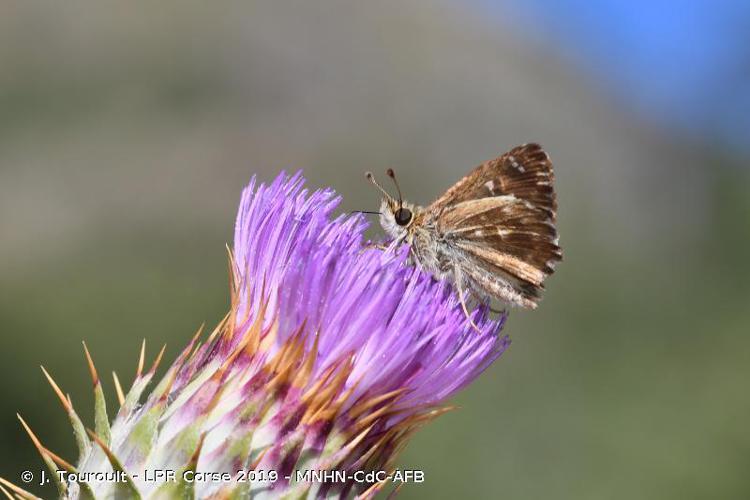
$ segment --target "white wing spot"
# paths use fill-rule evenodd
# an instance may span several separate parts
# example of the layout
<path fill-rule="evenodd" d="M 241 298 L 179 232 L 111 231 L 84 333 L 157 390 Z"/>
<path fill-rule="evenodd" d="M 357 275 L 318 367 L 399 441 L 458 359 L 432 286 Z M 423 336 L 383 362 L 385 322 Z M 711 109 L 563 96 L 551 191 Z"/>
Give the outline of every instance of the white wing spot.
<path fill-rule="evenodd" d="M 483 185 L 491 192 L 493 192 L 494 188 L 494 181 L 491 180 L 487 182 Z"/>
<path fill-rule="evenodd" d="M 512 166 L 520 172 L 523 173 L 525 172 L 525 168 L 520 164 L 518 162 L 515 158 L 514 156 L 509 156 L 509 160 L 510 160 Z"/>
<path fill-rule="evenodd" d="M 481 230 L 476 230 L 475 229 L 474 234 L 476 237 L 481 237 L 483 233 Z"/>

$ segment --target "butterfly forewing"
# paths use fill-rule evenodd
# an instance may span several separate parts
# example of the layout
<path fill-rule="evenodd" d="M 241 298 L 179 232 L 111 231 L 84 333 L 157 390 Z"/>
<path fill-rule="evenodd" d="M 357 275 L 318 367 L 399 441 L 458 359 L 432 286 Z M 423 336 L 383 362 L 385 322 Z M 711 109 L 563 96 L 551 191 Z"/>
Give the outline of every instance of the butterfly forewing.
<path fill-rule="evenodd" d="M 499 157 L 481 164 L 447 191 L 443 195 L 430 205 L 429 210 L 438 212 L 446 207 L 458 204 L 464 201 L 504 195 L 513 195 L 517 198 L 528 201 L 549 214 L 552 222 L 556 221 L 556 201 L 553 186 L 554 176 L 551 162 L 548 155 L 539 144 L 531 143 L 516 147 Z"/>

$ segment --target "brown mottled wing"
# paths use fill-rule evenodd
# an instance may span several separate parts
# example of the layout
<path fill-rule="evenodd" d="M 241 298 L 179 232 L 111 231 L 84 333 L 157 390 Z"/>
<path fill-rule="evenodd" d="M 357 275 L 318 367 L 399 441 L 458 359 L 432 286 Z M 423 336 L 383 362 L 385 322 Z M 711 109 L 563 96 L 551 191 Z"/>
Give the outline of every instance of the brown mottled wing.
<path fill-rule="evenodd" d="M 553 186 L 554 176 L 551 162 L 548 155 L 539 144 L 532 143 L 518 146 L 497 158 L 488 161 L 480 165 L 449 189 L 430 205 L 430 209 L 438 212 L 447 207 L 469 200 L 504 195 L 512 195 L 532 203 L 549 214 L 554 223 L 556 215 L 556 200 Z"/>
<path fill-rule="evenodd" d="M 549 157 L 538 144 L 526 144 L 515 148 L 499 157 L 482 164 L 451 188 L 428 208 L 428 213 L 434 214 L 434 221 L 445 242 L 464 258 L 455 263 L 461 266 L 461 271 L 486 293 L 506 301 L 527 307 L 534 307 L 539 299 L 544 279 L 553 272 L 554 265 L 562 258 L 556 227 L 556 200 L 553 184 L 553 170 Z"/>

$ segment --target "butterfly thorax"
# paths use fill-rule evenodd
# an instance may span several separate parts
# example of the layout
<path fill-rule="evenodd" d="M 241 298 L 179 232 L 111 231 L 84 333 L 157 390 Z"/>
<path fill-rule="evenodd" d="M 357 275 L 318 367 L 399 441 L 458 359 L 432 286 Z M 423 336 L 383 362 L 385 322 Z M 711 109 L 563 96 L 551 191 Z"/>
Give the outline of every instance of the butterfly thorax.
<path fill-rule="evenodd" d="M 391 236 L 396 245 L 404 243 L 409 246 L 411 260 L 422 268 L 440 278 L 448 277 L 450 270 L 449 249 L 443 240 L 442 235 L 437 229 L 434 217 L 424 207 L 406 202 L 400 203 L 387 200 L 382 200 L 380 222 L 387 234 Z M 407 219 L 401 218 L 402 225 L 398 221 L 399 210 L 406 210 L 411 216 L 407 224 L 402 223 Z"/>

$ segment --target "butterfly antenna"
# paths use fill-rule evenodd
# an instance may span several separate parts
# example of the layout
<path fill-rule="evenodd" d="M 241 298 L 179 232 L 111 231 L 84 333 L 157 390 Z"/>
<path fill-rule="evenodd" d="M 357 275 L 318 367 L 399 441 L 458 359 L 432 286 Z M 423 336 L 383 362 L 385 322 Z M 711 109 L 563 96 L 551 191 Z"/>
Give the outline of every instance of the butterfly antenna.
<path fill-rule="evenodd" d="M 390 168 L 387 171 L 387 175 L 392 179 L 396 187 L 398 194 L 399 208 L 403 208 L 403 199 L 401 191 L 398 183 L 396 179 L 394 170 Z"/>
<path fill-rule="evenodd" d="M 365 176 L 387 199 L 392 200 L 393 198 L 375 179 L 374 175 L 370 172 L 366 172 Z"/>
<path fill-rule="evenodd" d="M 356 213 L 371 214 L 381 215 L 381 212 L 372 211 L 354 210 L 356 211 L 351 211 L 350 214 Z"/>

